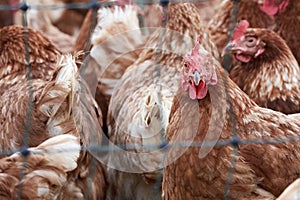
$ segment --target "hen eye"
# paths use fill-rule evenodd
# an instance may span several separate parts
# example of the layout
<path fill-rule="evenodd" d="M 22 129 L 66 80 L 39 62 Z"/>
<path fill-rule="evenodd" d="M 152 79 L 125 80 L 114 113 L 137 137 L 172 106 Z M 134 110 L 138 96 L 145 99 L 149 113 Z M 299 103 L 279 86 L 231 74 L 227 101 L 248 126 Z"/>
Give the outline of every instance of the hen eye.
<path fill-rule="evenodd" d="M 255 44 L 256 40 L 257 39 L 252 37 L 248 39 L 246 45 L 249 47 L 253 47 Z"/>

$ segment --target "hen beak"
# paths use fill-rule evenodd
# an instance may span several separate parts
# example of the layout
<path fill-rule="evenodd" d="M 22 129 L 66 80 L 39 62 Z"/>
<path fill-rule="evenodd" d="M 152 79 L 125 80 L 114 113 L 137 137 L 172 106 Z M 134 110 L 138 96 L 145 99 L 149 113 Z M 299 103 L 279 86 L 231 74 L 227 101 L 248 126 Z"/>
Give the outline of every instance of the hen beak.
<path fill-rule="evenodd" d="M 228 51 L 232 51 L 235 45 L 235 42 L 232 41 L 230 42 L 226 45 L 222 51 L 222 52 L 221 56 L 224 57 L 226 53 L 227 55 Z"/>
<path fill-rule="evenodd" d="M 197 71 L 196 70 L 193 74 L 193 79 L 196 86 L 198 86 L 200 82 L 201 78 L 200 80 L 200 73 Z"/>

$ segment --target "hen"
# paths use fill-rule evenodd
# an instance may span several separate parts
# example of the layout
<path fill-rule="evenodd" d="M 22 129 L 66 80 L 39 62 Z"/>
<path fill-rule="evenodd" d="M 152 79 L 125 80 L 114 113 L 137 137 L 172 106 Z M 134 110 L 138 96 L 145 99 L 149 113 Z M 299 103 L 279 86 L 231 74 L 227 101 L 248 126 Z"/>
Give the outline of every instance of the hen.
<path fill-rule="evenodd" d="M 291 50 L 297 61 L 300 65 L 300 54 L 299 50 L 300 42 L 298 37 L 300 28 L 300 0 L 264 0 L 264 4 L 259 8 L 264 12 L 271 17 L 275 19 L 275 23 L 274 31 L 276 32 L 284 39 Z"/>
<path fill-rule="evenodd" d="M 267 14 L 260 10 L 257 0 L 242 0 L 238 1 L 237 5 L 235 8 L 233 1 L 229 0 L 223 0 L 221 4 L 217 9 L 218 11 L 208 23 L 208 29 L 211 35 L 214 42 L 218 48 L 219 52 L 223 52 L 222 51 L 228 41 L 229 37 L 230 29 L 237 21 L 243 20 L 248 20 L 251 27 L 260 28 L 265 28 L 269 27 L 275 23 Z M 233 14 L 236 10 L 236 19 L 233 16 Z M 236 21 L 232 21 L 235 19 Z"/>
<path fill-rule="evenodd" d="M 68 180 L 68 172 L 73 171 L 77 166 L 77 161 L 80 155 L 80 145 L 79 140 L 76 136 L 68 134 L 60 135 L 48 139 L 38 146 L 33 148 L 29 148 L 27 152 L 17 152 L 10 156 L 0 160 L 0 197 L 2 198 L 14 200 L 19 199 L 24 199 L 28 200 L 33 199 L 58 199 L 62 198 L 62 194 L 67 188 L 65 186 Z"/>
<path fill-rule="evenodd" d="M 15 150 L 22 147 L 33 147 L 38 145 L 43 141 L 53 136 L 62 134 L 71 133 L 80 138 L 81 145 L 85 148 L 92 144 L 96 145 L 101 144 L 102 136 L 103 132 L 101 126 L 102 121 L 101 111 L 95 101 L 86 84 L 78 74 L 76 65 L 74 59 L 70 56 L 64 56 L 60 59 L 56 58 L 60 55 L 56 49 L 50 48 L 54 46 L 31 29 L 27 30 L 21 27 L 16 26 L 6 28 L 1 30 L 1 60 L 1 83 L 0 88 L 1 94 L 0 105 L 1 109 L 0 124 L 0 137 L 1 135 L 0 148 L 4 151 Z M 78 199 L 86 198 L 95 199 L 100 199 L 104 197 L 106 184 L 106 172 L 102 164 L 94 160 L 89 152 L 81 152 L 78 162 L 78 166 L 69 176 L 66 196 L 76 194 Z M 23 33 L 28 34 L 28 51 L 31 52 L 29 59 L 24 56 L 25 51 L 23 40 L 24 36 Z M 25 67 L 25 62 L 28 59 L 29 66 Z M 3 34 L 5 29 L 7 34 Z"/>
<path fill-rule="evenodd" d="M 239 23 L 233 33 L 233 39 L 228 43 L 227 48 L 239 63 L 230 70 L 230 78 L 251 98 L 260 106 L 273 109 L 288 114 L 300 112 L 300 84 L 300 70 L 297 61 L 283 39 L 277 34 L 271 30 L 255 28 L 249 28 L 248 22 L 244 20 Z"/>
<path fill-rule="evenodd" d="M 182 78 L 183 86 L 178 91 L 173 102 L 166 136 L 169 146 L 164 165 L 163 189 L 164 199 L 274 199 L 292 182 L 298 178 L 300 170 L 300 144 L 299 140 L 300 122 L 282 113 L 260 107 L 254 102 L 235 84 L 217 61 L 203 48 L 197 44 L 185 58 L 185 65 Z M 294 138 L 289 140 L 285 138 Z"/>
<path fill-rule="evenodd" d="M 192 48 L 192 39 L 201 33 L 201 43 L 218 58 L 218 52 L 213 43 L 209 40 L 209 36 L 205 31 L 197 9 L 194 4 L 188 3 L 175 3 L 168 6 L 167 13 L 167 23 L 165 28 L 159 28 L 151 35 L 137 61 L 127 69 L 120 80 L 114 88 L 109 106 L 108 117 L 108 131 L 112 149 L 116 144 L 118 151 L 110 151 L 110 165 L 109 179 L 110 183 L 109 194 L 111 199 L 140 199 L 161 198 L 160 187 L 161 181 L 157 170 L 162 168 L 161 164 L 163 156 L 158 146 L 164 141 L 165 130 L 168 124 L 168 118 L 174 94 L 177 89 L 180 80 L 179 71 L 182 60 L 182 56 L 186 54 L 186 49 Z"/>

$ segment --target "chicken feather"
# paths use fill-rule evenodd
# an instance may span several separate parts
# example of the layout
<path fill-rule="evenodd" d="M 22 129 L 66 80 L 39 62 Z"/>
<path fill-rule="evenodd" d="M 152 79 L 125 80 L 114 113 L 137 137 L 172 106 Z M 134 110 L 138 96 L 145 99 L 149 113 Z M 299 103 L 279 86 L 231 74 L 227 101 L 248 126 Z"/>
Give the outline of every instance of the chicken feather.
<path fill-rule="evenodd" d="M 142 46 L 146 39 L 142 36 L 136 10 L 133 5 L 127 5 L 122 8 L 118 6 L 111 8 L 106 7 L 100 8 L 97 12 L 97 23 L 95 28 L 93 29 L 91 39 L 91 49 L 89 54 L 84 61 L 86 65 L 80 69 L 80 73 L 87 82 L 91 91 L 100 107 L 103 114 L 104 131 L 106 132 L 106 119 L 108 106 L 113 89 L 116 84 L 127 68 L 129 66 L 137 59 Z M 86 20 L 81 32 L 81 37 L 85 36 L 83 30 L 86 30 L 88 21 Z M 92 12 L 88 12 L 87 19 L 92 16 Z M 79 43 L 82 39 L 78 38 Z"/>
<path fill-rule="evenodd" d="M 0 30 L 0 94 L 1 94 L 10 87 L 17 83 L 26 79 L 26 64 L 28 64 L 31 70 L 30 73 L 30 78 L 34 79 L 38 78 L 48 80 L 51 78 L 56 67 L 58 57 L 61 53 L 53 44 L 53 43 L 39 32 L 33 29 L 29 28 L 28 29 L 21 26 L 14 25 L 5 27 Z M 26 39 L 28 42 L 24 43 Z"/>
<path fill-rule="evenodd" d="M 275 20 L 276 24 L 273 30 L 277 33 L 284 39 L 291 50 L 298 63 L 299 66 L 300 64 L 300 58 L 299 45 L 300 45 L 298 37 L 298 32 L 300 28 L 300 2 L 297 0 L 289 0 L 288 3 L 287 7 L 285 8 L 283 12 L 279 12 L 276 16 L 275 14 Z M 285 1 L 280 2 L 284 4 Z"/>
<path fill-rule="evenodd" d="M 80 147 L 79 138 L 73 135 L 65 134 L 52 137 L 40 144 L 39 146 L 28 149 L 29 154 L 26 158 L 19 152 L 0 160 L 0 193 L 2 198 L 5 197 L 11 199 L 18 199 L 18 195 L 22 195 L 22 199 L 59 199 L 59 194 L 63 189 L 67 181 L 67 173 L 73 170 L 77 167 L 77 160 L 79 157 L 81 148 Z"/>
<path fill-rule="evenodd" d="M 206 86 L 210 89 L 205 97 L 194 100 L 190 99 L 186 91 L 180 88 L 174 99 L 171 111 L 169 124 L 166 137 L 170 145 L 165 162 L 163 182 L 163 199 L 221 199 L 225 198 L 234 199 L 274 199 L 293 181 L 298 178 L 300 170 L 299 163 L 300 153 L 299 155 L 300 144 L 298 140 L 283 141 L 287 138 L 299 138 L 300 125 L 299 120 L 276 111 L 260 107 L 254 102 L 231 80 L 218 62 L 207 51 L 203 50 L 196 54 L 205 60 L 198 63 L 191 63 L 187 61 L 195 56 L 191 54 L 187 55 L 186 65 L 198 71 L 203 75 L 202 70 L 210 66 L 217 75 L 217 84 Z M 212 109 L 225 110 L 225 122 L 218 140 L 220 144 L 213 147 L 211 151 L 204 157 L 200 158 L 199 153 L 200 148 L 196 144 L 202 142 L 205 137 L 210 126 L 217 126 L 224 119 L 217 113 L 213 114 Z M 195 144 L 182 148 L 175 145 L 179 143 Z M 191 125 L 197 126 L 197 132 L 191 132 Z M 215 60 L 209 64 L 205 61 L 208 58 Z M 264 143 L 264 140 L 278 141 L 273 143 Z M 203 76 L 203 82 L 207 81 L 207 76 Z M 215 118 L 217 123 L 209 124 Z M 191 105 L 197 103 L 197 108 Z M 226 141 L 231 142 L 226 145 Z"/>
<path fill-rule="evenodd" d="M 159 171 L 162 167 L 163 152 L 159 147 L 164 140 L 165 130 L 168 125 L 168 118 L 173 97 L 180 81 L 180 72 L 179 68 L 182 62 L 182 56 L 186 54 L 186 50 L 192 47 L 192 41 L 200 32 L 201 34 L 199 41 L 217 57 L 219 56 L 216 48 L 213 43 L 209 40 L 209 34 L 205 32 L 201 19 L 194 4 L 188 3 L 175 3 L 169 5 L 167 13 L 168 15 L 168 20 L 165 28 L 162 27 L 156 30 L 149 38 L 144 48 L 136 62 L 127 69 L 120 80 L 115 86 L 109 106 L 108 119 L 108 131 L 111 146 L 117 145 L 120 151 L 110 152 L 109 175 L 110 187 L 108 192 L 111 199 L 130 199 L 137 198 L 148 199 L 153 198 L 160 199 L 160 189 L 153 195 L 155 180 L 160 185 L 160 180 L 157 176 Z M 132 191 L 133 186 L 137 189 Z M 122 186 L 126 183 L 126 187 Z"/>
<path fill-rule="evenodd" d="M 247 27 L 240 37 L 234 39 L 228 43 L 228 48 L 237 61 L 238 64 L 231 69 L 230 74 L 230 78 L 251 98 L 260 106 L 276 110 L 288 114 L 300 112 L 300 103 L 299 94 L 300 90 L 299 86 L 300 78 L 300 73 L 298 64 L 290 49 L 282 38 L 275 32 L 267 29 L 259 28 L 249 28 Z"/>
<path fill-rule="evenodd" d="M 80 139 L 80 144 L 85 148 L 92 144 L 97 145 L 101 144 L 103 132 L 102 127 L 102 113 L 88 88 L 84 80 L 80 76 L 75 63 L 75 58 L 70 55 L 65 55 L 61 57 L 60 53 L 53 47 L 52 43 L 45 39 L 38 33 L 30 29 L 14 26 L 0 31 L 8 30 L 15 40 L 3 37 L 0 39 L 5 39 L 9 42 L 3 42 L 4 50 L 1 59 L 6 62 L 1 67 L 1 72 L 6 71 L 9 67 L 11 73 L 6 73 L 4 77 L 8 80 L 17 80 L 13 82 L 4 82 L 1 86 L 1 90 L 2 94 L 0 104 L 2 114 L 0 118 L 1 134 L 1 149 L 9 151 L 16 150 L 24 146 L 34 147 L 49 138 L 57 135 L 68 134 L 74 135 Z M 78 166 L 72 173 L 68 173 L 64 194 L 57 191 L 61 198 L 78 199 L 90 198 L 91 199 L 100 199 L 105 197 L 106 183 L 106 171 L 103 165 L 98 161 L 93 158 L 90 152 L 85 151 L 81 152 L 77 162 Z M 32 51 L 31 67 L 33 76 L 28 81 L 25 75 L 25 60 L 20 59 L 15 63 L 16 58 L 24 56 L 24 52 L 18 51 L 18 47 L 24 48 L 21 42 L 23 37 L 23 32 L 29 33 L 29 41 L 28 45 Z M 16 51 L 12 51 L 15 45 L 9 49 L 7 44 L 14 42 L 21 44 L 16 47 Z M 51 175 L 41 170 L 40 175 L 51 177 Z M 8 50 L 12 54 L 11 58 L 6 55 Z"/>

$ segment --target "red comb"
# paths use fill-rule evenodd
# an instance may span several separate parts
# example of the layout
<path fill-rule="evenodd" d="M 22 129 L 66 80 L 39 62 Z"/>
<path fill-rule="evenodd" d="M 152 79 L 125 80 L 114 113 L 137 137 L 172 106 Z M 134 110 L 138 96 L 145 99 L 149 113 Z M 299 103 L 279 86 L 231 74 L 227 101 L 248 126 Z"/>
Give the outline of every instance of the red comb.
<path fill-rule="evenodd" d="M 233 40 L 240 38 L 246 31 L 246 30 L 249 26 L 249 22 L 247 20 L 243 20 L 241 21 L 240 21 L 234 30 L 233 35 Z"/>

